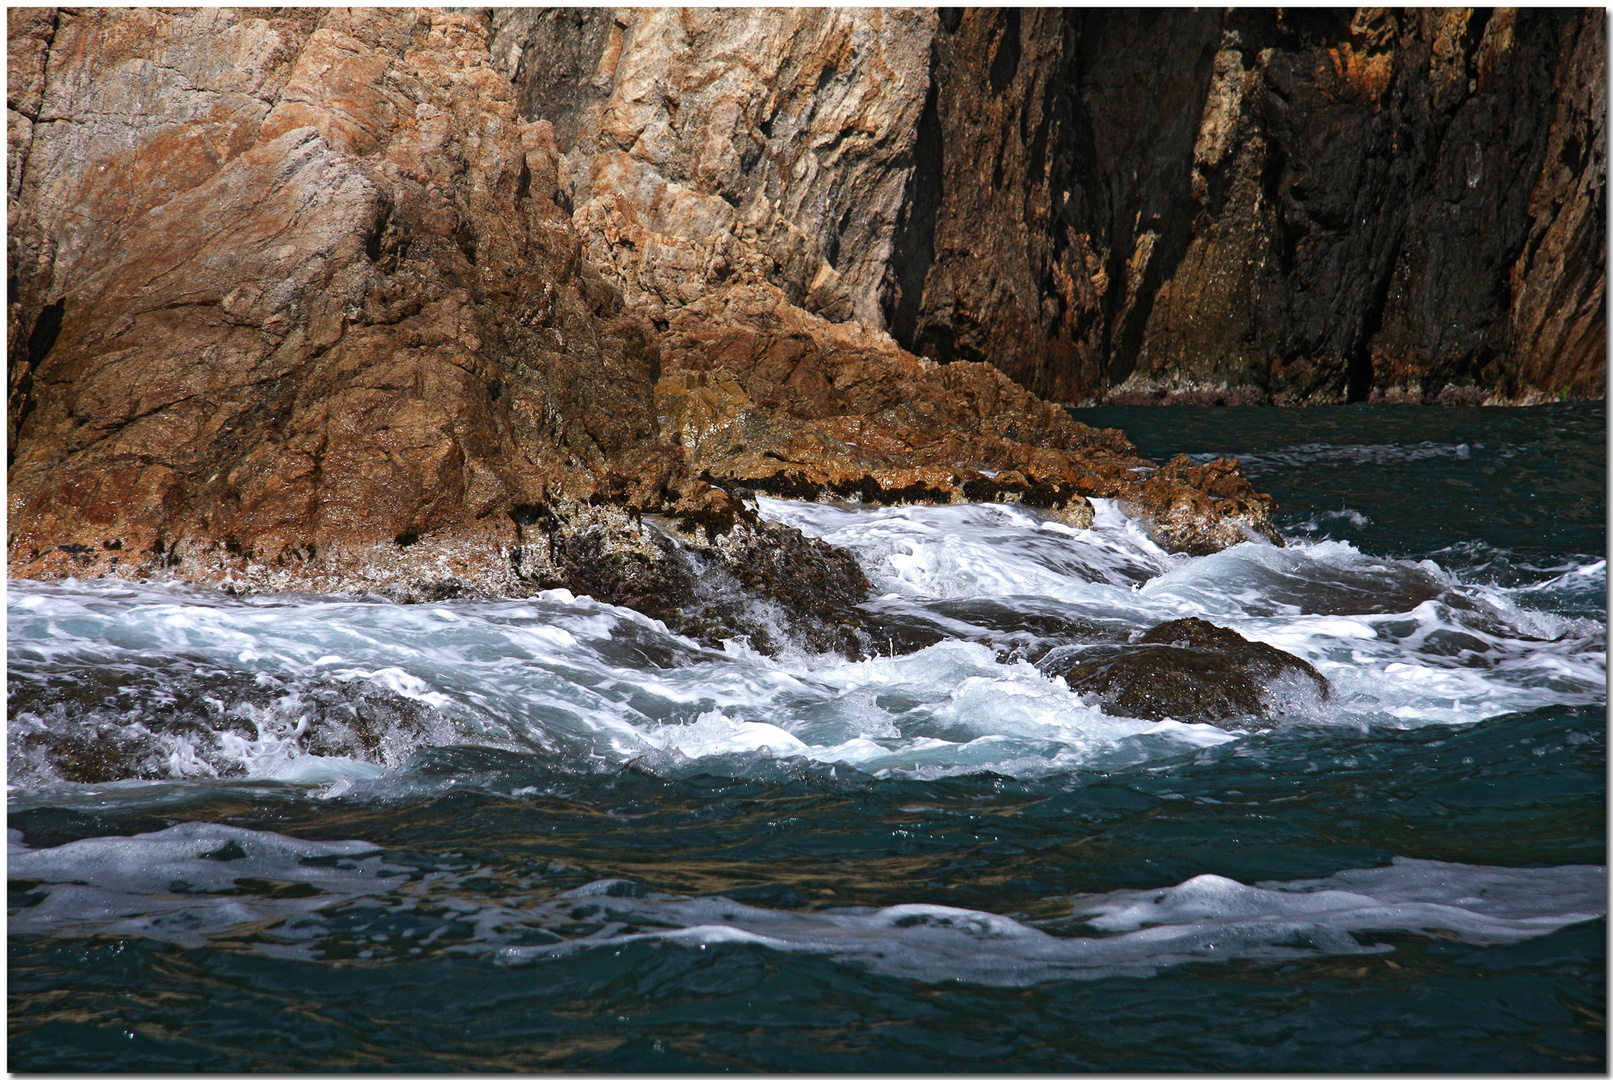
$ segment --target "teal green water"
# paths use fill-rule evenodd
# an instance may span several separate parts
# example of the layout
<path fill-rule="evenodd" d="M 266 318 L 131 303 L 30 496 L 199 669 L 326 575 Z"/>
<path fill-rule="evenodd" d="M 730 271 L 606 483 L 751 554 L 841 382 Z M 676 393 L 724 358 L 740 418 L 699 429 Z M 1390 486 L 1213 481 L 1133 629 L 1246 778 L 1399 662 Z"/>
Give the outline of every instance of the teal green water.
<path fill-rule="evenodd" d="M 1366 404 L 1316 409 L 1099 407 L 1071 411 L 1086 424 L 1123 429 L 1145 455 L 1161 463 L 1175 453 L 1240 457 L 1256 486 L 1278 500 L 1281 523 L 1294 535 L 1328 534 L 1381 554 L 1437 560 L 1461 568 L 1491 559 L 1548 564 L 1568 556 L 1606 552 L 1606 403 L 1569 402 L 1525 408 L 1432 408 Z M 1356 522 L 1347 510 L 1366 517 Z"/>
<path fill-rule="evenodd" d="M 29 749 L 12 747 L 8 1051 L 13 1071 L 463 1070 L 702 1071 L 1605 1071 L 1606 918 L 1582 917 L 1513 940 L 1482 942 L 1460 918 L 1373 930 L 1301 918 L 1275 937 L 1230 894 L 1193 917 L 1218 929 L 1185 956 L 1147 950 L 1148 929 L 1116 936 L 1070 916 L 1084 896 L 1175 889 L 1203 874 L 1249 886 L 1408 865 L 1448 904 L 1481 904 L 1453 884 L 1478 867 L 1521 872 L 1505 913 L 1536 919 L 1552 905 L 1549 870 L 1606 866 L 1606 696 L 1582 676 L 1605 665 L 1605 408 L 1598 402 L 1520 409 L 1088 409 L 1080 419 L 1125 430 L 1148 456 L 1240 454 L 1297 545 L 1339 540 L 1374 558 L 1431 559 L 1451 581 L 1447 606 L 1498 604 L 1505 622 L 1414 632 L 1398 623 L 1441 618 L 1426 596 L 1384 597 L 1380 615 L 1262 615 L 1247 624 L 1325 635 L 1362 625 L 1429 673 L 1525 706 L 1472 722 L 1372 719 L 1291 726 L 1224 741 L 1124 742 L 1141 750 L 1086 757 L 1039 748 L 1049 766 L 969 768 L 961 749 L 939 770 L 865 770 L 782 754 L 599 762 L 561 739 L 546 748 L 425 746 L 399 768 L 353 782 L 193 776 L 96 785 L 25 781 Z M 123 664 L 137 647 L 80 612 L 79 594 L 11 590 L 13 717 L 28 687 L 84 676 L 85 655 Z M 205 839 L 196 874 L 157 868 L 138 842 L 192 822 Z M 1292 594 L 1225 561 L 1208 580 L 1250 611 Z M 616 659 L 615 676 L 568 675 L 599 693 L 641 671 L 621 700 L 639 701 L 676 670 Z M 1010 918 L 950 937 L 914 937 L 936 913 L 898 905 L 934 905 Z M 193 618 L 134 592 L 92 599 L 134 620 Z M 308 843 L 280 861 L 229 840 L 231 826 Z M 752 933 L 685 932 L 681 904 L 705 904 L 700 924 L 734 917 Z M 1061 950 L 1126 941 L 1126 961 L 1082 966 Z M 450 695 L 465 692 L 405 658 L 398 666 Z M 856 707 L 901 715 L 889 688 Z M 248 868 L 228 888 L 207 885 L 218 866 Z M 785 695 L 773 710 L 826 709 Z M 176 645 L 164 664 L 203 664 Z M 819 928 L 791 939 L 780 918 Z M 999 693 L 1032 695 L 1030 674 Z"/>

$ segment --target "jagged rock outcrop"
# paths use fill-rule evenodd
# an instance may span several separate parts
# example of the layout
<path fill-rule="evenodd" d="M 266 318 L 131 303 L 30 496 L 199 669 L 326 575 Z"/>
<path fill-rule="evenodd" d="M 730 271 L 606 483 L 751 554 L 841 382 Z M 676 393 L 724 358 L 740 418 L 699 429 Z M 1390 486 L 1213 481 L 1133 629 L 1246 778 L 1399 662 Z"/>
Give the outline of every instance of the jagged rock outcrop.
<path fill-rule="evenodd" d="M 586 251 L 606 232 L 561 207 L 563 162 L 552 122 L 519 116 L 516 87 L 492 66 L 485 21 L 471 15 L 398 10 L 65 9 L 10 12 L 12 191 L 9 207 L 9 572 L 21 576 L 158 575 L 248 589 L 362 590 L 410 600 L 566 588 L 645 609 L 708 640 L 744 632 L 760 644 L 857 649 L 855 607 L 868 585 L 848 555 L 756 518 L 743 489 L 871 500 L 1019 499 L 1078 523 L 1090 520 L 1089 496 L 1121 498 L 1175 549 L 1208 550 L 1271 531 L 1269 504 L 1232 465 L 1203 476 L 1171 466 L 1154 474 L 1119 433 L 1090 430 L 983 364 L 938 365 L 906 354 L 883 332 L 811 313 L 765 275 L 722 282 L 658 308 Z M 643 206 L 609 199 L 627 239 L 649 251 Z"/>
<path fill-rule="evenodd" d="M 890 332 L 906 350 L 937 359 L 986 361 L 1053 401 L 1317 403 L 1350 400 L 1524 401 L 1605 394 L 1605 15 L 1590 9 L 1254 10 L 943 9 L 935 11 L 492 10 L 493 51 L 527 116 L 556 123 L 563 204 L 570 199 L 592 263 L 659 319 L 733 283 L 769 283 L 812 312 Z"/>
<path fill-rule="evenodd" d="M 655 442 L 655 350 L 614 289 L 588 270 L 568 218 L 536 190 L 554 157 L 547 127 L 518 120 L 508 83 L 489 66 L 481 24 L 465 16 L 378 11 L 302 11 L 267 20 L 228 12 L 129 10 L 30 15 L 11 40 L 25 58 L 44 49 L 47 61 L 10 222 L 13 276 L 9 564 L 13 575 L 165 574 L 250 588 L 370 589 L 406 598 L 564 586 L 602 592 L 597 560 L 653 561 L 698 576 L 636 512 L 734 516 L 738 502 L 690 476 L 676 452 Z M 847 586 L 840 603 L 855 604 L 866 585 L 844 555 L 752 520 L 746 539 L 820 561 Z M 608 521 L 591 503 L 622 506 Z M 593 538 L 594 563 L 574 555 Z"/>
<path fill-rule="evenodd" d="M 487 65 L 479 25 L 464 16 L 299 11 L 294 18 L 254 19 L 224 11 L 61 11 L 54 24 L 42 102 L 10 222 L 18 318 L 55 331 L 31 350 L 13 399 L 12 553 L 101 525 L 128 555 L 195 533 L 270 555 L 332 541 L 379 542 L 506 519 L 506 508 L 556 498 L 586 499 L 597 487 L 655 475 L 633 459 L 650 434 L 653 354 L 611 289 L 579 267 L 577 242 L 562 214 L 529 191 L 544 150 L 543 130 L 516 118 L 507 84 Z"/>

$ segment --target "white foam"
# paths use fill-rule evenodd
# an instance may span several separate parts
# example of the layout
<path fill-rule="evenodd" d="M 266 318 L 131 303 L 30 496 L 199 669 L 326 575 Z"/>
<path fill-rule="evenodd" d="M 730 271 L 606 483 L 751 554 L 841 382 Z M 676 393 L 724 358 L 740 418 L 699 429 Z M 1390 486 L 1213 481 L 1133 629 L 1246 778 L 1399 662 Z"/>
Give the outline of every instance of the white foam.
<path fill-rule="evenodd" d="M 1181 560 L 1162 551 L 1109 500 L 1094 500 L 1094 526 L 1080 531 L 1016 504 L 915 505 L 861 509 L 761 498 L 757 507 L 764 517 L 801 529 L 805 534 L 853 551 L 878 589 L 902 595 L 935 598 L 1026 596 L 1078 596 L 1092 591 L 1089 586 L 1105 585 L 1127 590 Z"/>
<path fill-rule="evenodd" d="M 951 640 L 907 656 L 813 665 L 773 660 L 743 649 L 704 651 L 629 612 L 581 601 L 464 605 L 447 620 L 439 610 L 317 599 L 269 612 L 246 605 L 189 604 L 170 590 L 141 591 L 137 602 L 72 591 L 56 603 L 12 609 L 23 641 L 44 640 L 38 618 L 71 616 L 77 636 L 56 638 L 48 664 L 157 664 L 175 647 L 165 636 L 176 625 L 186 626 L 185 651 L 223 669 L 241 666 L 245 650 L 256 656 L 243 673 L 270 671 L 283 680 L 371 682 L 440 713 L 446 727 L 434 739 L 514 748 L 550 747 L 573 763 L 613 766 L 634 758 L 659 763 L 740 756 L 850 763 L 873 773 L 945 774 L 991 769 L 1029 776 L 1078 767 L 1128 739 L 1151 738 L 1162 754 L 1181 742 L 1179 729 L 1103 713 L 1025 663 L 1004 665 L 983 645 Z M 280 727 L 261 722 L 255 740 L 223 732 L 213 753 L 245 767 L 246 775 L 312 782 L 362 781 L 375 773 L 365 762 L 309 756 L 294 722 L 295 693 L 286 695 Z M 626 624 L 681 652 L 684 666 L 663 668 L 612 665 L 601 648 Z M 170 776 L 206 776 L 218 772 L 192 745 L 174 758 Z M 116 634 L 121 644 L 106 658 L 106 638 Z M 38 719 L 25 714 L 17 730 L 21 733 Z M 214 624 L 232 633 L 211 635 Z"/>
<path fill-rule="evenodd" d="M 768 723 L 732 719 L 717 712 L 703 713 L 694 723 L 662 725 L 647 735 L 645 740 L 662 749 L 675 750 L 687 757 L 696 758 L 722 754 L 764 751 L 774 756 L 793 756 L 808 751 L 807 745 L 787 731 Z"/>
<path fill-rule="evenodd" d="M 1025 777 L 1165 754 L 1228 736 L 1110 715 L 1024 663 L 1001 663 L 993 647 L 952 639 L 905 656 L 849 662 L 832 657 L 770 659 L 738 642 L 707 650 L 641 615 L 556 590 L 531 600 L 408 606 L 323 597 L 233 599 L 195 589 L 103 583 L 15 583 L 8 592 L 9 659 L 15 682 L 88 670 L 162 684 L 178 671 L 209 671 L 262 691 L 251 701 L 228 704 L 233 734 L 146 733 L 169 777 L 203 779 L 229 771 L 310 783 L 359 784 L 375 774 L 374 762 L 311 753 L 301 718 L 316 687 L 376 687 L 414 706 L 430 722 L 395 734 L 386 763 L 406 761 L 410 740 L 531 752 L 577 767 L 611 769 L 633 759 L 675 770 L 694 762 L 840 761 L 876 775 L 934 776 L 985 770 Z M 1327 702 L 1296 701 L 1280 723 L 1328 726 L 1459 724 L 1543 706 L 1605 702 L 1605 631 L 1598 621 L 1540 610 L 1540 586 L 1465 585 L 1436 565 L 1374 558 L 1341 541 L 1245 544 L 1202 558 L 1165 555 L 1112 502 L 1097 500 L 1093 528 L 1078 530 L 1013 504 L 852 508 L 760 499 L 762 513 L 853 550 L 883 596 L 872 608 L 967 637 L 980 604 L 1007 626 L 1022 616 L 1096 628 L 1118 642 L 1169 619 L 1198 616 L 1307 659 L 1333 683 Z M 50 778 L 35 747 L 62 719 L 22 709 L 10 719 L 12 783 L 35 784 Z M 1605 580 L 1605 561 L 1563 570 L 1557 589 Z M 153 719 L 134 700 L 117 722 L 132 736 Z"/>
<path fill-rule="evenodd" d="M 1306 929 L 1319 926 L 1356 932 L 1442 932 L 1474 944 L 1494 944 L 1521 940 L 1606 914 L 1606 867 L 1572 866 L 1531 869 L 1485 867 L 1396 857 L 1388 867 L 1346 870 L 1327 878 L 1247 885 L 1210 873 L 1166 889 L 1122 891 L 1078 902 L 1074 911 L 1099 931 L 1134 932 L 1153 926 L 1193 927 L 1198 933 L 1211 926 L 1259 926 Z"/>
<path fill-rule="evenodd" d="M 90 933 L 152 937 L 194 945 L 247 924 L 312 912 L 360 896 L 389 892 L 409 878 L 400 868 L 385 866 L 378 847 L 365 841 L 306 841 L 275 833 L 190 821 L 150 834 L 88 838 L 34 851 L 26 846 L 17 830 L 8 830 L 7 872 L 12 879 L 33 879 L 52 884 L 42 902 L 9 913 L 9 932 Z M 242 892 L 241 880 L 301 884 L 305 895 L 267 897 Z"/>
<path fill-rule="evenodd" d="M 1413 444 L 1349 444 L 1306 443 L 1264 452 L 1238 454 L 1246 471 L 1261 472 L 1275 467 L 1288 468 L 1303 466 L 1356 467 L 1366 465 L 1396 465 L 1436 459 L 1469 460 L 1473 449 L 1466 443 L 1451 444 L 1425 441 Z M 1505 456 L 1516 448 L 1504 444 L 1479 444 L 1481 448 Z M 1191 461 L 1207 462 L 1223 455 L 1211 453 L 1188 454 Z"/>
<path fill-rule="evenodd" d="M 15 829 L 8 833 L 8 874 L 37 882 L 42 898 L 11 912 L 9 932 L 138 936 L 191 945 L 248 932 L 247 947 L 274 955 L 308 957 L 319 942 L 341 934 L 356 906 L 384 902 L 392 912 L 414 911 L 440 928 L 419 938 L 427 943 L 455 924 L 470 936 L 453 949 L 510 963 L 539 962 L 598 947 L 657 941 L 690 948 L 743 946 L 816 954 L 895 977 L 1008 986 L 1111 975 L 1145 975 L 1189 961 L 1300 959 L 1391 950 L 1393 945 L 1356 935 L 1435 934 L 1481 946 L 1519 941 L 1606 914 L 1604 867 L 1498 868 L 1397 858 L 1389 866 L 1345 870 L 1325 878 L 1248 884 L 1204 874 L 1173 886 L 1077 898 L 1068 917 L 1038 925 L 1001 914 L 933 904 L 799 911 L 755 907 L 719 896 L 693 897 L 647 892 L 620 880 L 603 880 L 558 894 L 536 887 L 507 889 L 495 899 L 473 889 L 481 869 L 421 869 L 363 841 L 313 841 L 210 823 L 187 823 L 153 833 L 85 839 L 34 851 Z M 586 936 L 569 940 L 548 930 L 582 921 L 600 925 Z"/>
<path fill-rule="evenodd" d="M 587 916 L 611 923 L 596 936 L 577 942 L 501 948 L 497 957 L 507 963 L 532 962 L 606 944 L 619 948 L 629 940 L 660 940 L 683 945 L 740 944 L 824 955 L 887 975 L 933 982 L 954 980 L 1016 987 L 1058 979 L 1148 974 L 1189 961 L 1282 960 L 1391 951 L 1389 943 L 1361 941 L 1356 934 L 1436 934 L 1479 945 L 1519 941 L 1605 914 L 1605 867 L 1573 866 L 1517 870 L 1396 858 L 1389 867 L 1345 871 L 1325 879 L 1245 885 L 1217 875 L 1202 875 L 1170 888 L 1122 891 L 1076 901 L 1073 923 L 1103 936 L 1059 936 L 1007 916 L 934 904 L 904 904 L 878 909 L 842 909 L 803 913 L 756 908 L 722 898 L 689 899 L 658 895 L 607 898 L 609 888 L 571 894 L 601 898 Z M 677 929 L 621 934 L 620 927 L 632 924 L 672 923 Z"/>
<path fill-rule="evenodd" d="M 928 611 L 923 602 L 956 597 L 1036 595 L 1036 613 L 1058 612 L 1075 621 L 1128 628 L 1133 634 L 1173 618 L 1201 617 L 1300 656 L 1315 664 L 1335 685 L 1331 700 L 1302 719 L 1322 725 L 1465 723 L 1553 704 L 1591 704 L 1605 700 L 1605 633 L 1599 624 L 1519 606 L 1515 590 L 1462 584 L 1430 560 L 1414 563 L 1366 556 L 1347 541 L 1292 542 L 1285 548 L 1247 542 L 1204 558 L 1169 557 L 1152 545 L 1112 502 L 1097 499 L 1094 526 L 1082 531 L 1044 521 L 1036 529 L 1048 537 L 1038 546 L 1022 541 L 1037 520 L 1033 511 L 1017 506 L 904 507 L 860 510 L 760 499 L 761 512 L 856 551 L 875 584 L 892 591 L 881 603 L 886 609 Z M 1563 583 L 1598 582 L 1596 567 Z M 1477 641 L 1480 652 L 1462 653 L 1456 642 Z M 949 619 L 930 614 L 932 624 L 946 628 Z"/>

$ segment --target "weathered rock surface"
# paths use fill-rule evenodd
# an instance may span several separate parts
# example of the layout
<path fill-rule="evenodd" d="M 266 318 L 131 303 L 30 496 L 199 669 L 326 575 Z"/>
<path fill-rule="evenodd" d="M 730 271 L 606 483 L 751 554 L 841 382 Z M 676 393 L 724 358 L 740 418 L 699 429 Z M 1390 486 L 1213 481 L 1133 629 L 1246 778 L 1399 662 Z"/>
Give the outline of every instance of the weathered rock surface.
<path fill-rule="evenodd" d="M 1270 531 L 1269 504 L 1234 467 L 1150 470 L 1118 432 L 1090 430 L 983 364 L 938 365 L 903 352 L 884 332 L 809 312 L 765 274 L 722 281 L 657 308 L 588 251 L 604 232 L 560 207 L 562 159 L 551 122 L 518 115 L 515 87 L 492 66 L 483 20 L 427 10 L 68 10 L 10 13 L 13 193 L 9 213 L 9 572 L 21 576 L 157 575 L 247 589 L 359 590 L 405 599 L 520 594 L 558 586 L 633 605 L 709 641 L 742 632 L 764 647 L 858 648 L 854 612 L 868 585 L 848 555 L 756 519 L 740 498 L 744 490 L 876 500 L 1018 499 L 1079 524 L 1091 519 L 1090 496 L 1122 498 L 1174 549 L 1210 549 Z M 651 245 L 640 205 L 606 199 L 634 244 Z M 850 51 L 873 47 L 838 15 L 819 15 Z M 891 15 L 896 40 L 920 23 Z"/>
<path fill-rule="evenodd" d="M 225 11 L 62 12 L 24 24 L 49 53 L 11 221 L 13 292 L 9 559 L 13 575 L 159 573 L 250 588 L 356 588 L 408 597 L 525 591 L 558 585 L 593 591 L 572 549 L 601 533 L 591 501 L 684 515 L 734 514 L 737 502 L 691 477 L 674 450 L 654 443 L 655 350 L 613 289 L 582 265 L 576 232 L 539 186 L 554 157 L 547 126 L 517 119 L 508 83 L 489 66 L 481 24 L 466 17 L 394 12 L 297 12 L 294 19 L 245 17 Z M 830 567 L 862 599 L 843 557 L 774 527 L 755 525 L 746 536 Z M 534 523 L 553 525 L 574 541 L 552 562 L 523 554 Z M 608 531 L 625 545 L 665 553 L 665 536 L 619 513 Z"/>
<path fill-rule="evenodd" d="M 595 9 L 497 9 L 491 15 L 494 59 L 516 85 L 522 114 L 552 121 L 560 150 L 559 181 L 592 261 L 621 283 L 627 303 L 657 322 L 726 283 L 775 285 L 792 303 L 837 322 L 852 319 L 881 328 L 881 294 L 906 189 L 929 72 L 935 13 L 916 9 Z"/>
<path fill-rule="evenodd" d="M 1600 397 L 1605 391 L 1605 88 L 1605 16 L 1600 12 L 1359 9 L 1347 19 L 1322 12 L 1240 13 L 1222 22 L 1205 108 L 1217 118 L 1194 149 L 1190 240 L 1155 296 L 1135 363 L 1122 387 L 1130 395 L 1210 388 L 1265 401 L 1533 399 L 1565 393 Z M 1543 326 L 1542 293 L 1555 297 L 1551 328 Z"/>
<path fill-rule="evenodd" d="M 299 12 L 299 20 L 242 18 L 230 12 L 61 12 L 56 21 L 44 95 L 10 228 L 19 303 L 35 337 L 53 309 L 60 328 L 32 351 L 13 402 L 12 551 L 101 525 L 128 558 L 193 532 L 272 557 L 337 537 L 376 544 L 443 529 L 513 528 L 501 508 L 559 497 L 584 498 L 613 475 L 608 454 L 631 451 L 645 435 L 652 378 L 637 323 L 616 319 L 612 290 L 575 271 L 576 240 L 552 205 L 532 197 L 529 157 L 542 158 L 543 131 L 516 120 L 506 85 L 486 64 L 478 25 L 465 17 Z"/>
<path fill-rule="evenodd" d="M 1235 632 L 1195 617 L 1162 623 L 1140 636 L 1134 644 L 1119 646 L 1079 646 L 1051 651 L 1038 665 L 1049 674 L 1063 677 L 1073 691 L 1097 695 L 1107 711 L 1147 719 L 1213 723 L 1223 726 L 1243 726 L 1298 712 L 1329 694 L 1329 682 L 1306 661 L 1268 645 L 1249 641 Z"/>
<path fill-rule="evenodd" d="M 1351 400 L 1524 401 L 1605 394 L 1605 18 L 1598 10 L 1344 10 L 637 11 L 492 11 L 493 55 L 516 84 L 522 114 L 555 122 L 561 187 L 586 238 L 587 259 L 659 320 L 732 282 L 771 284 L 808 311 L 890 332 L 906 350 L 941 360 L 987 361 L 1053 401 L 1319 403 Z"/>

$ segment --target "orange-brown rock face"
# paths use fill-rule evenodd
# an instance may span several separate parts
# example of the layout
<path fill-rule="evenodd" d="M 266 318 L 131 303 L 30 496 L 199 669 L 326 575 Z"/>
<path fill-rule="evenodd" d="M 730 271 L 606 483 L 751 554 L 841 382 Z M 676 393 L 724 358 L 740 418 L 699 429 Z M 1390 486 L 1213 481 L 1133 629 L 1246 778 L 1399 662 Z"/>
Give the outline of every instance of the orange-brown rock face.
<path fill-rule="evenodd" d="M 736 631 L 696 598 L 687 561 L 785 608 L 780 620 L 813 646 L 850 648 L 836 620 L 868 587 L 850 557 L 758 519 L 738 498 L 745 490 L 877 500 L 1019 499 L 1078 523 L 1089 520 L 1088 496 L 1125 498 L 1176 549 L 1212 549 L 1237 540 L 1224 521 L 1270 535 L 1269 504 L 1234 467 L 1138 482 L 1146 467 L 1120 433 L 1089 430 L 984 364 L 939 365 L 907 354 L 879 329 L 825 319 L 760 277 L 720 283 L 651 310 L 583 258 L 595 239 L 555 204 L 561 159 L 550 123 L 517 115 L 511 83 L 490 62 L 485 24 L 468 16 L 396 10 L 296 10 L 283 17 L 222 10 L 65 10 L 10 12 L 10 439 L 8 567 L 14 576 L 157 575 L 250 588 L 362 589 L 410 598 L 566 586 L 724 634 Z M 654 223 L 632 199 L 599 206 L 617 246 L 633 245 L 654 270 Z"/>
<path fill-rule="evenodd" d="M 829 324 L 787 304 L 774 288 L 729 288 L 675 317 L 666 336 L 656 400 L 664 438 L 680 446 L 690 467 L 712 483 L 797 497 L 835 496 L 872 502 L 996 500 L 1027 501 L 1083 526 L 1092 520 L 1087 496 L 1108 496 L 1135 489 L 1136 451 L 1119 432 L 1094 430 L 1073 421 L 1065 411 L 1033 396 L 987 364 L 939 364 L 904 353 L 886 336 L 851 323 Z"/>
<path fill-rule="evenodd" d="M 579 273 L 577 238 L 538 186 L 553 153 L 544 126 L 519 122 L 508 102 L 509 84 L 488 67 L 480 25 L 465 17 L 391 12 L 301 14 L 298 21 L 240 17 L 223 11 L 60 13 L 11 225 L 13 265 L 20 286 L 11 346 L 14 371 L 10 528 L 14 572 L 64 541 L 95 547 L 99 564 L 205 540 L 270 562 L 329 546 L 389 544 L 414 535 L 513 538 L 509 507 L 590 495 L 631 465 L 635 484 L 658 474 L 638 461 L 650 436 L 654 360 L 635 320 L 618 318 L 613 291 Z"/>

